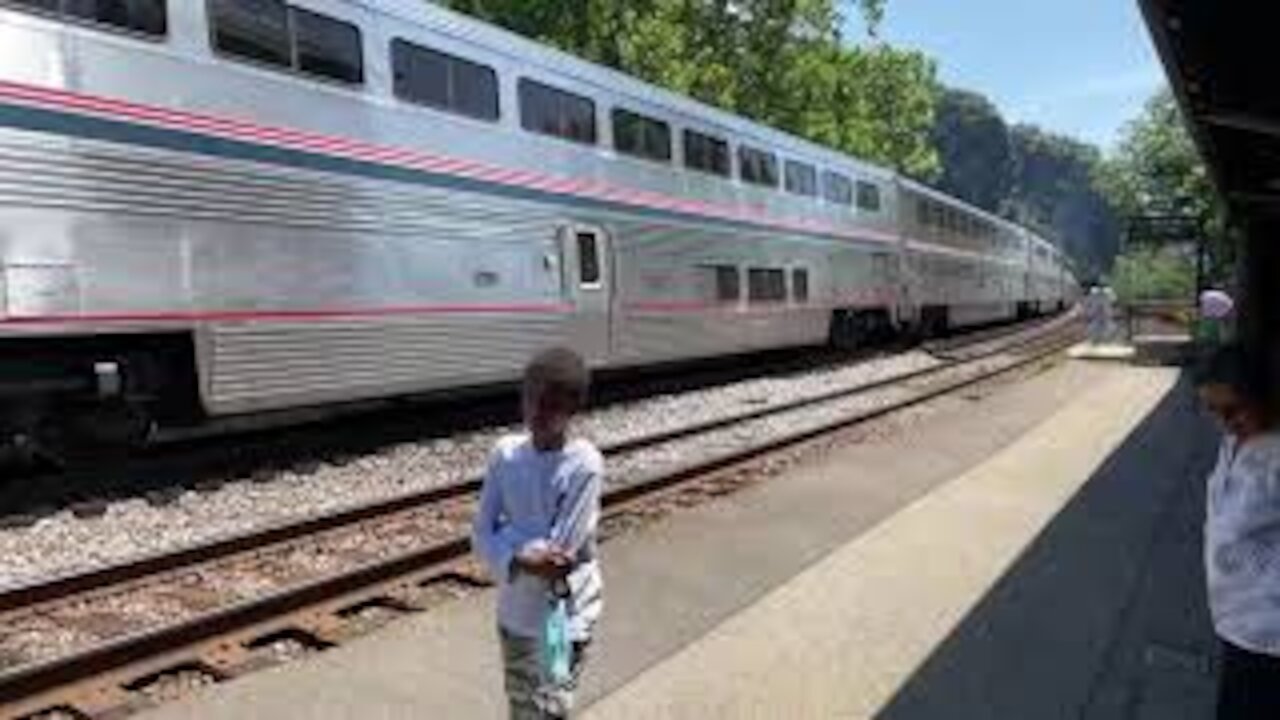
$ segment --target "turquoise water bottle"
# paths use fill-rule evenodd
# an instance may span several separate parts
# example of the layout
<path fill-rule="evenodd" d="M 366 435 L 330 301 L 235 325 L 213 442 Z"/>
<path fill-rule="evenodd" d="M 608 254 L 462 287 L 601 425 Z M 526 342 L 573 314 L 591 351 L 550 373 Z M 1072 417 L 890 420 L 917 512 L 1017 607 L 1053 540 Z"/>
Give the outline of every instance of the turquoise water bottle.
<path fill-rule="evenodd" d="M 571 642 L 569 636 L 569 625 L 566 599 L 553 594 L 550 608 L 545 621 L 543 637 L 543 663 L 547 678 L 556 685 L 563 685 L 571 679 Z"/>

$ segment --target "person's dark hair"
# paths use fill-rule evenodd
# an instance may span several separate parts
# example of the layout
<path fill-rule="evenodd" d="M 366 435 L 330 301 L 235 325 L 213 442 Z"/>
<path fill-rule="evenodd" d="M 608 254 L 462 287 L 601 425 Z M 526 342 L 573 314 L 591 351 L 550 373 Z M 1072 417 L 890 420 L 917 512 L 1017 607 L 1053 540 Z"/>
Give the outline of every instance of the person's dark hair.
<path fill-rule="evenodd" d="M 582 357 L 574 351 L 563 347 L 547 349 L 535 356 L 527 365 L 524 372 L 525 385 L 536 384 L 544 390 L 572 400 L 578 408 L 585 405 L 590 387 L 590 373 Z"/>
<path fill-rule="evenodd" d="M 1233 389 L 1243 398 L 1261 408 L 1271 408 L 1273 399 L 1271 380 L 1263 364 L 1236 342 L 1215 349 L 1199 360 L 1191 373 L 1196 386 L 1215 385 L 1224 385 Z"/>

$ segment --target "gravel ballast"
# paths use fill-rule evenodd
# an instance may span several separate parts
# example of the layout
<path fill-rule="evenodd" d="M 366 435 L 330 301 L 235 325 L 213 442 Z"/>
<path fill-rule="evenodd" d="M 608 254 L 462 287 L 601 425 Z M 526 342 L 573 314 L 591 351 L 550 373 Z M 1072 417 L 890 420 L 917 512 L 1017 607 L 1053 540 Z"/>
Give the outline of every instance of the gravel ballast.
<path fill-rule="evenodd" d="M 500 427 L 450 437 L 398 444 L 342 462 L 317 464 L 301 470 L 283 470 L 266 477 L 230 477 L 201 491 L 187 490 L 159 505 L 141 498 L 112 503 L 100 515 L 81 517 L 69 509 L 54 513 L 28 526 L 0 529 L 0 589 L 20 586 L 240 534 L 289 521 L 332 512 L 386 498 L 467 480 L 479 474 L 495 438 L 518 428 Z M 678 427 L 715 420 L 937 366 L 943 362 L 920 350 L 777 377 L 759 378 L 696 391 L 665 395 L 585 413 L 577 422 L 577 433 L 604 446 Z M 627 465 L 610 470 L 620 477 L 634 474 L 635 463 L 690 462 L 698 444 L 692 442 L 675 453 L 681 457 L 633 457 Z M 751 428 L 730 432 L 745 440 L 780 424 L 765 420 Z M 674 451 L 666 445 L 661 452 L 668 456 Z"/>

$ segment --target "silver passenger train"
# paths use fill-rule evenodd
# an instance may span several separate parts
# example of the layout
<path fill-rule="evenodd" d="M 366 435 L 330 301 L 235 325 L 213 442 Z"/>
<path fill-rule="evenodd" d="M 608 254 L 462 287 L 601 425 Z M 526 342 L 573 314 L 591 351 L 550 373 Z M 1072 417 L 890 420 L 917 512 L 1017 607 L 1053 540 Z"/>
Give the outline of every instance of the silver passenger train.
<path fill-rule="evenodd" d="M 829 342 L 852 344 L 877 327 L 943 329 L 1050 311 L 1073 301 L 1077 286 L 1060 251 L 1035 235 L 892 173 L 417 0 L 0 0 L 0 436 L 136 440 L 160 426 L 188 426 L 219 418 L 483 385 L 513 379 L 532 351 L 557 342 L 574 346 L 596 367 L 621 367 Z"/>

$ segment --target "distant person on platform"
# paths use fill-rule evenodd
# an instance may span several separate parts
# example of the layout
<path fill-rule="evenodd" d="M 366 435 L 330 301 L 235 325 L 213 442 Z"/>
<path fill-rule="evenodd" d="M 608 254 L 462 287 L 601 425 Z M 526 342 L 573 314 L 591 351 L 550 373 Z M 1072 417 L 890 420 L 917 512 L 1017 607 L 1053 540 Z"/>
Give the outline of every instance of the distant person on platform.
<path fill-rule="evenodd" d="M 1201 293 L 1199 301 L 1200 323 L 1200 339 L 1207 344 L 1214 345 L 1222 344 L 1230 339 L 1230 327 L 1235 308 L 1234 300 L 1227 292 L 1217 289 L 1210 289 Z"/>
<path fill-rule="evenodd" d="M 1216 467 L 1209 478 L 1206 498 L 1205 558 L 1210 610 L 1222 650 L 1217 719 L 1226 720 L 1280 718 L 1280 436 L 1269 374 L 1235 344 L 1218 348 L 1199 366 L 1196 379 L 1202 403 L 1221 421 L 1225 434 Z"/>
<path fill-rule="evenodd" d="M 569 438 L 570 421 L 586 401 L 590 377 L 582 358 L 568 349 L 553 349 L 536 356 L 525 369 L 522 398 L 527 433 L 500 438 L 492 453 L 473 526 L 473 544 L 500 586 L 497 617 L 510 717 L 514 720 L 538 720 L 569 717 L 587 648 L 603 606 L 603 585 L 596 549 L 603 480 L 603 457 L 589 441 Z"/>
<path fill-rule="evenodd" d="M 1111 340 L 1114 334 L 1113 327 L 1113 317 L 1115 296 L 1111 289 L 1095 283 L 1090 289 L 1084 300 L 1084 306 L 1089 340 L 1093 345 L 1102 344 Z"/>

